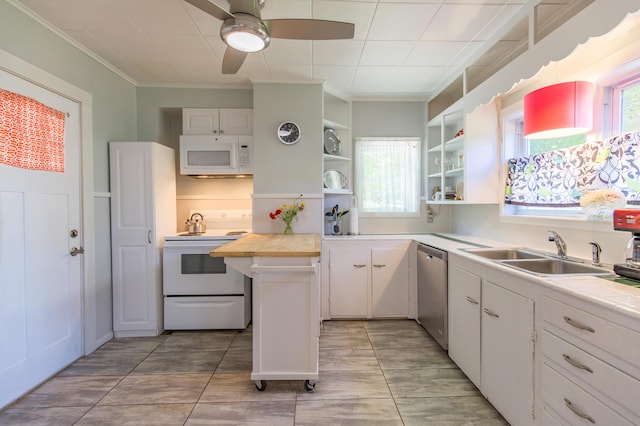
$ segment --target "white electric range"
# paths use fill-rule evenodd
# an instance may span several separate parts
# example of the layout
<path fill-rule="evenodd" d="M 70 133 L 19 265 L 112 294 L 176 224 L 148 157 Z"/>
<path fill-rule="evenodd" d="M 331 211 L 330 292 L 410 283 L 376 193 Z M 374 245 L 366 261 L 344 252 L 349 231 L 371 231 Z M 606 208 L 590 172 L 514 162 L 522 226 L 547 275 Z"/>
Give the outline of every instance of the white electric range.
<path fill-rule="evenodd" d="M 164 237 L 163 264 L 164 328 L 170 330 L 213 329 L 245 329 L 251 319 L 251 280 L 247 277 L 225 264 L 223 258 L 216 258 L 209 256 L 210 251 L 242 236 L 251 231 L 251 210 L 206 210 L 197 212 L 203 216 L 207 231 L 203 234 L 189 234 L 185 232 Z"/>

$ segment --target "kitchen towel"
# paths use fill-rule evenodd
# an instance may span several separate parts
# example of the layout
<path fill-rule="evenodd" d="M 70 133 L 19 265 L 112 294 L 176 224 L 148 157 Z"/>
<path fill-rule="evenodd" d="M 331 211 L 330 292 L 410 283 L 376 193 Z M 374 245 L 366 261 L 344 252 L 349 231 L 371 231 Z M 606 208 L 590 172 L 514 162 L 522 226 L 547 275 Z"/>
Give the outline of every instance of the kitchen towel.
<path fill-rule="evenodd" d="M 357 207 L 353 207 L 350 211 L 349 215 L 350 215 L 349 229 L 351 234 L 355 235 L 359 234 L 358 223 L 358 211 Z"/>

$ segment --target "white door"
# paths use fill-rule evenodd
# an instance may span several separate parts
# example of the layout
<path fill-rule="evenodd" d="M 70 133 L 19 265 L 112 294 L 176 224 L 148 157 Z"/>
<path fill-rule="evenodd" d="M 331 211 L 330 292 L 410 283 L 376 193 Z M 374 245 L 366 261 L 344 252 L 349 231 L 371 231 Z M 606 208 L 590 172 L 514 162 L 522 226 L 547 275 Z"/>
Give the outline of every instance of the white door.
<path fill-rule="evenodd" d="M 0 70 L 0 88 L 34 99 L 46 105 L 66 113 L 64 139 L 64 172 L 35 171 L 0 164 L 0 349 L 0 408 L 75 360 L 82 355 L 82 255 L 70 256 L 71 247 L 82 247 L 80 184 L 80 105 L 19 78 Z M 78 237 L 71 238 L 72 229 L 78 230 Z"/>

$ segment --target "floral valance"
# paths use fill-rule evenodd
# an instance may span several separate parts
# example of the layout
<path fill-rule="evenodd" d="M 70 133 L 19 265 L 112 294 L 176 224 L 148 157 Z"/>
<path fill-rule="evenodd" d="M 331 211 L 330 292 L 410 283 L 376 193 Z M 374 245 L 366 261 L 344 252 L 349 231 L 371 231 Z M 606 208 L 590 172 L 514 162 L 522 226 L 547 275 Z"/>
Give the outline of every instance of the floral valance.
<path fill-rule="evenodd" d="M 33 99 L 0 88 L 0 163 L 15 167 L 33 170 L 57 172 L 64 172 L 64 142 L 65 114 Z"/>
<path fill-rule="evenodd" d="M 509 160 L 506 187 L 505 204 L 545 207 L 570 207 L 579 206 L 582 196 L 592 191 L 607 188 L 616 189 L 624 194 L 628 204 L 640 205 L 640 132 L 634 132 L 602 141 L 590 142 L 576 146 Z"/>

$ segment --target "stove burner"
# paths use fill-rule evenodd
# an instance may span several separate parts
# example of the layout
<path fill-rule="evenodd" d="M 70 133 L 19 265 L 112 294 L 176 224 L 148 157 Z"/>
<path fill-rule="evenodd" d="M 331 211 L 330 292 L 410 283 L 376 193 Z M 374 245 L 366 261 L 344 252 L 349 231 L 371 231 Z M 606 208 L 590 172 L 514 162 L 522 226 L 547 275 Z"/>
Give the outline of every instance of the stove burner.
<path fill-rule="evenodd" d="M 227 236 L 242 235 L 247 234 L 247 231 L 231 231 L 226 233 Z"/>

